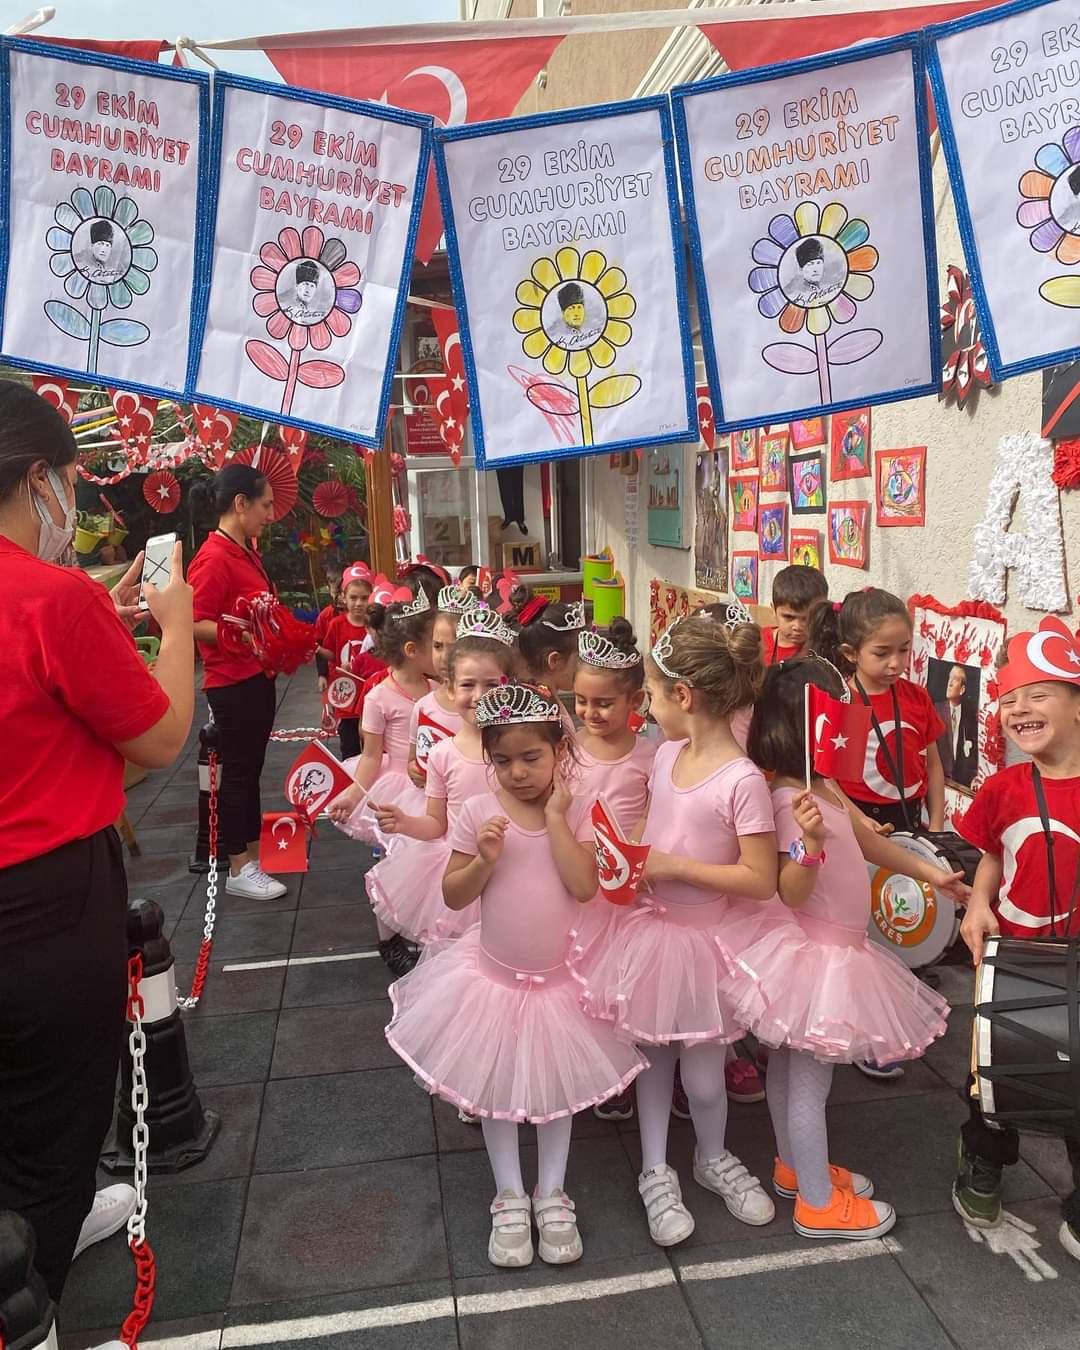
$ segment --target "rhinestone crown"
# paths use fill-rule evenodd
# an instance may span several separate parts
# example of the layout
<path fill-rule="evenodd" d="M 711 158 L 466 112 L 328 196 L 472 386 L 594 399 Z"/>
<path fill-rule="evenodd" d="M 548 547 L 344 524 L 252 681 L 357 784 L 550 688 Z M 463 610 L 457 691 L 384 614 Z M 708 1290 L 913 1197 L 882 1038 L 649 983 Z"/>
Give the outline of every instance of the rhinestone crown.
<path fill-rule="evenodd" d="M 507 725 L 550 722 L 559 723 L 562 719 L 562 709 L 558 702 L 535 687 L 508 684 L 491 690 L 480 699 L 475 710 L 476 721 L 479 728 Z"/>

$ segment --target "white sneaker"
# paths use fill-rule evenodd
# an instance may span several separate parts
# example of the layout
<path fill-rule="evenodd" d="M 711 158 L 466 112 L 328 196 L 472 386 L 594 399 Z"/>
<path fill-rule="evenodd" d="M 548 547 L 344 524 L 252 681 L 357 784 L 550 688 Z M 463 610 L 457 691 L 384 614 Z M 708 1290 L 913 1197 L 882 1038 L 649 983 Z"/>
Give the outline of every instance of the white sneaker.
<path fill-rule="evenodd" d="M 502 1267 L 518 1267 L 530 1265 L 533 1259 L 532 1228 L 531 1222 L 532 1202 L 528 1196 L 518 1195 L 508 1189 L 499 1193 L 491 1204 L 492 1226 L 488 1250 L 489 1261 L 494 1265 Z"/>
<path fill-rule="evenodd" d="M 231 873 L 227 878 L 225 888 L 227 894 L 237 895 L 247 898 L 269 900 L 277 898 L 285 894 L 287 890 L 286 886 L 260 870 L 255 862 L 249 860 L 234 877 Z"/>
<path fill-rule="evenodd" d="M 583 1244 L 578 1230 L 574 1204 L 563 1191 L 554 1191 L 549 1197 L 540 1197 L 534 1192 L 532 1202 L 538 1233 L 538 1248 L 541 1259 L 550 1264 L 566 1264 L 580 1259 L 583 1253 Z"/>
<path fill-rule="evenodd" d="M 84 1221 L 74 1250 L 73 1261 L 88 1247 L 113 1235 L 123 1228 L 136 1208 L 136 1193 L 133 1187 L 119 1182 L 96 1192 L 91 1210 Z"/>
<path fill-rule="evenodd" d="M 459 1121 L 464 1124 L 471 1125 L 480 1125 L 480 1116 L 467 1112 L 464 1108 L 459 1107 L 457 1113 Z"/>
<path fill-rule="evenodd" d="M 760 1226 L 771 1222 L 775 1216 L 775 1206 L 762 1187 L 758 1179 L 750 1174 L 744 1164 L 729 1151 L 725 1151 L 713 1159 L 701 1160 L 695 1150 L 693 1169 L 693 1175 L 698 1184 L 720 1196 L 733 1216 L 749 1225 Z"/>
<path fill-rule="evenodd" d="M 664 1164 L 642 1172 L 638 1180 L 638 1189 L 646 1209 L 650 1234 L 654 1242 L 663 1247 L 673 1246 L 693 1234 L 695 1224 L 693 1217 L 682 1202 L 681 1189 L 677 1174 L 670 1166 Z"/>

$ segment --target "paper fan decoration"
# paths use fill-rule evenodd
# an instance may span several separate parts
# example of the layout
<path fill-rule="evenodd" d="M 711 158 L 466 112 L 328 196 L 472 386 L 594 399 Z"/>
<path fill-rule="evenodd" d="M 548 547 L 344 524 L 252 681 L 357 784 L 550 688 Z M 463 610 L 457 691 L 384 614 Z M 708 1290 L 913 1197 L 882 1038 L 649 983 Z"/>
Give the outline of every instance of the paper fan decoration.
<path fill-rule="evenodd" d="M 161 514 L 170 514 L 176 510 L 180 502 L 181 494 L 180 482 L 170 470 L 159 470 L 148 475 L 144 481 L 143 491 L 145 499 L 154 510 Z"/>
<path fill-rule="evenodd" d="M 350 507 L 350 495 L 348 487 L 337 478 L 330 478 L 317 485 L 312 496 L 312 503 L 316 512 L 324 518 L 335 518 L 344 514 Z"/>
<path fill-rule="evenodd" d="M 249 446 L 237 452 L 231 462 L 251 465 L 266 476 L 274 492 L 274 520 L 280 522 L 292 509 L 298 499 L 298 487 L 297 478 L 287 455 L 283 451 L 264 446 Z"/>

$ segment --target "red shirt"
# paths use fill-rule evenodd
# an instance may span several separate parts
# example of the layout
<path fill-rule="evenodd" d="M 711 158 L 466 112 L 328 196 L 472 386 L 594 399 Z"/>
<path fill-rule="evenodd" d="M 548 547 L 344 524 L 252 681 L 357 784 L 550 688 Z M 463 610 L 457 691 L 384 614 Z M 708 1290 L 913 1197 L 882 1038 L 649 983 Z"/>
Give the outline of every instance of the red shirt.
<path fill-rule="evenodd" d="M 998 898 L 993 906 L 1003 936 L 1022 938 L 1052 936 L 1049 924 L 1049 871 L 1046 844 L 1033 783 L 1032 764 L 1022 763 L 1000 770 L 982 783 L 970 807 L 957 824 L 958 833 L 978 847 L 1002 857 L 1003 873 Z M 1062 935 L 1080 863 L 1080 778 L 1054 779 L 1041 777 L 1053 841 L 1056 893 L 1057 935 Z M 1080 935 L 1080 902 L 1069 931 Z"/>
<path fill-rule="evenodd" d="M 778 644 L 778 627 L 767 627 L 762 630 L 764 653 L 764 661 L 766 666 L 792 659 L 801 654 L 804 648 L 797 646 L 783 646 Z"/>
<path fill-rule="evenodd" d="M 124 807 L 124 761 L 114 744 L 138 738 L 156 724 L 170 708 L 167 696 L 147 670 L 104 587 L 81 571 L 45 563 L 0 536 L 0 648 L 4 653 L 4 673 L 0 683 L 0 725 L 3 729 L 3 767 L 0 778 L 0 867 L 7 867 L 44 854 L 74 840 L 87 837 L 115 822 Z"/>
<path fill-rule="evenodd" d="M 317 642 L 319 646 L 326 646 L 325 638 L 331 621 L 343 612 L 333 603 L 324 607 L 317 616 L 314 627 Z"/>
<path fill-rule="evenodd" d="M 243 547 L 219 531 L 213 531 L 207 537 L 191 562 L 188 571 L 188 580 L 194 591 L 194 619 L 218 621 L 223 614 L 232 613 L 237 599 L 276 590 L 254 550 Z M 262 673 L 262 667 L 255 657 L 236 657 L 229 655 L 218 645 L 199 642 L 198 647 L 204 663 L 203 689 L 238 683 Z"/>
<path fill-rule="evenodd" d="M 350 662 L 360 655 L 360 649 L 367 635 L 366 626 L 353 624 L 346 613 L 338 613 L 330 622 L 326 630 L 325 637 L 321 639 L 319 645 L 332 653 L 332 662 L 347 670 L 352 669 Z"/>
<path fill-rule="evenodd" d="M 945 727 L 925 689 L 902 677 L 895 686 L 903 732 L 903 769 L 905 780 L 905 800 L 920 800 L 926 796 L 928 780 L 926 757 L 927 748 L 935 744 Z M 842 781 L 839 785 L 846 794 L 858 801 L 885 804 L 898 804 L 901 795 L 894 781 L 888 758 L 883 752 L 876 732 L 872 726 L 868 739 L 863 775 L 859 780 Z M 887 691 L 869 698 L 871 708 L 879 724 L 894 765 L 898 765 L 896 732 L 892 692 Z M 852 698 L 861 697 L 854 690 Z"/>

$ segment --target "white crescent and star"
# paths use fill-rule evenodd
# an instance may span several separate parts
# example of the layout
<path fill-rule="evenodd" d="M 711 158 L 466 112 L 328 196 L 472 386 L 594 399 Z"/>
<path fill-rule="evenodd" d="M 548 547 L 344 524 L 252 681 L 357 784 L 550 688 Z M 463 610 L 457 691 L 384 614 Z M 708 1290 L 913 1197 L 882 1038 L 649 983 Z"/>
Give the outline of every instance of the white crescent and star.
<path fill-rule="evenodd" d="M 399 87 L 414 78 L 424 76 L 431 78 L 442 84 L 447 94 L 449 106 L 448 114 L 445 120 L 436 116 L 435 120 L 444 126 L 455 126 L 462 125 L 467 121 L 468 97 L 464 85 L 455 72 L 443 66 L 424 66 L 410 71 L 394 84 L 394 88 Z M 389 104 L 389 89 L 385 89 L 378 102 Z"/>
<path fill-rule="evenodd" d="M 294 818 L 288 815 L 281 815 L 272 827 L 272 835 L 277 842 L 278 850 L 287 851 L 296 832 L 296 822 Z M 284 824 L 288 826 L 290 831 L 288 838 L 278 836 L 278 827 Z"/>
<path fill-rule="evenodd" d="M 1067 641 L 1062 634 L 1052 631 L 1034 633 L 1027 644 L 1027 655 L 1030 662 L 1037 670 L 1050 675 L 1071 680 L 1078 678 L 1076 666 L 1080 665 L 1075 652 L 1070 651 L 1068 659 L 1073 663 L 1074 669 L 1067 669 L 1055 664 L 1046 654 L 1045 647 L 1048 640 L 1052 638 L 1061 641 Z"/>
<path fill-rule="evenodd" d="M 877 736 L 868 736 L 864 763 L 863 780 L 867 788 L 881 797 L 898 801 L 902 798 L 897 786 L 887 781 L 878 768 L 878 755 L 881 742 L 887 741 L 888 735 L 896 729 L 896 723 L 891 719 L 880 724 L 880 743 Z M 905 797 L 914 792 L 918 783 L 905 783 Z M 915 734 L 915 730 L 911 725 L 901 721 L 901 735 L 905 729 Z"/>

